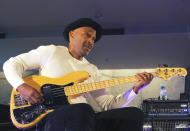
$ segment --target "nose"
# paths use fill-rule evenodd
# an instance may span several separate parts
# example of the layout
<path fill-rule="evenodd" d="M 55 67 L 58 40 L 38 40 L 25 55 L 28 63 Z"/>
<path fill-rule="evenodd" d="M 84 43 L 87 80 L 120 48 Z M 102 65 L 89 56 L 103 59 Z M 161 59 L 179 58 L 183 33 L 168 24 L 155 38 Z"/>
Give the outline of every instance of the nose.
<path fill-rule="evenodd" d="M 93 38 L 89 38 L 89 43 L 93 45 L 94 43 L 94 39 Z"/>

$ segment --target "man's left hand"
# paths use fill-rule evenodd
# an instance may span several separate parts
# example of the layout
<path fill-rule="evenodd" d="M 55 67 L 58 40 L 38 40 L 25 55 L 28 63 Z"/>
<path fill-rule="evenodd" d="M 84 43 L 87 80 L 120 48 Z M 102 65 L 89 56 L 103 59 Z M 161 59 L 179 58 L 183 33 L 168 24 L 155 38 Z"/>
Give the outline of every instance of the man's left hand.
<path fill-rule="evenodd" d="M 153 75 L 150 73 L 145 72 L 141 73 L 137 73 L 136 76 L 139 80 L 134 86 L 133 90 L 136 94 L 137 93 L 141 90 L 148 85 L 149 85 L 153 78 Z"/>

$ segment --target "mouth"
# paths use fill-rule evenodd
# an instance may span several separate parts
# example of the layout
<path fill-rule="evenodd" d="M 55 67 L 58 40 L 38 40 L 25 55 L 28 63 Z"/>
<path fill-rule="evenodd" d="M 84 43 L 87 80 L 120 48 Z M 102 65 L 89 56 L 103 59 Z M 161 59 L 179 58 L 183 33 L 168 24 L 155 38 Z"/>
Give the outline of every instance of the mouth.
<path fill-rule="evenodd" d="M 84 47 L 85 48 L 88 50 L 91 50 L 92 48 L 93 47 L 89 44 L 85 44 Z"/>
<path fill-rule="evenodd" d="M 85 50 L 90 51 L 92 49 L 87 46 L 84 46 L 84 48 Z"/>

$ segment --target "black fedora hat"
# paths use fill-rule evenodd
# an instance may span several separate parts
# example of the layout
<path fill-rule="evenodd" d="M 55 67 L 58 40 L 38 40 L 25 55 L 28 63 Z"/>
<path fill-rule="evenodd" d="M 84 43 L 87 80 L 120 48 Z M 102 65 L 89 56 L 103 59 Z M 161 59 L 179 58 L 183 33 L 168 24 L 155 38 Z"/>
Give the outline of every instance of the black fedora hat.
<path fill-rule="evenodd" d="M 66 26 L 66 28 L 64 30 L 63 35 L 65 39 L 69 42 L 69 32 L 76 29 L 80 27 L 91 27 L 96 30 L 96 37 L 95 42 L 96 42 L 101 38 L 102 34 L 102 29 L 101 25 L 89 18 L 81 18 L 77 20 Z"/>

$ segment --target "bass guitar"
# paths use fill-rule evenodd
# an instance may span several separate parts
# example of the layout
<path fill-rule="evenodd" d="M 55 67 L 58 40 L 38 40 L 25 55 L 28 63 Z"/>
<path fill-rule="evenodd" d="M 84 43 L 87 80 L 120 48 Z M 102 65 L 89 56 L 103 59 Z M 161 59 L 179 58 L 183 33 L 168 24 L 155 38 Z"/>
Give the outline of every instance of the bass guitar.
<path fill-rule="evenodd" d="M 36 75 L 34 75 L 24 78 L 25 83 L 26 83 L 37 90 L 38 91 L 42 93 L 45 100 L 42 104 L 32 104 L 27 101 L 14 89 L 12 91 L 10 102 L 10 111 L 11 119 L 14 125 L 19 128 L 27 128 L 31 127 L 35 125 L 44 117 L 55 109 L 61 105 L 70 104 L 72 104 L 70 100 L 73 97 L 78 96 L 86 92 L 88 92 L 104 88 L 116 86 L 132 82 L 134 82 L 138 81 L 137 77 L 135 76 L 130 76 L 112 79 L 110 80 L 106 80 L 98 82 L 84 84 L 80 83 L 82 82 L 90 77 L 89 73 L 84 71 L 75 71 L 77 72 L 72 72 L 58 78 L 50 78 L 42 76 Z M 186 69 L 182 68 L 157 68 L 156 67 L 155 72 L 152 73 L 154 77 L 158 77 L 167 80 L 177 75 L 180 76 L 184 76 L 188 75 Z"/>

